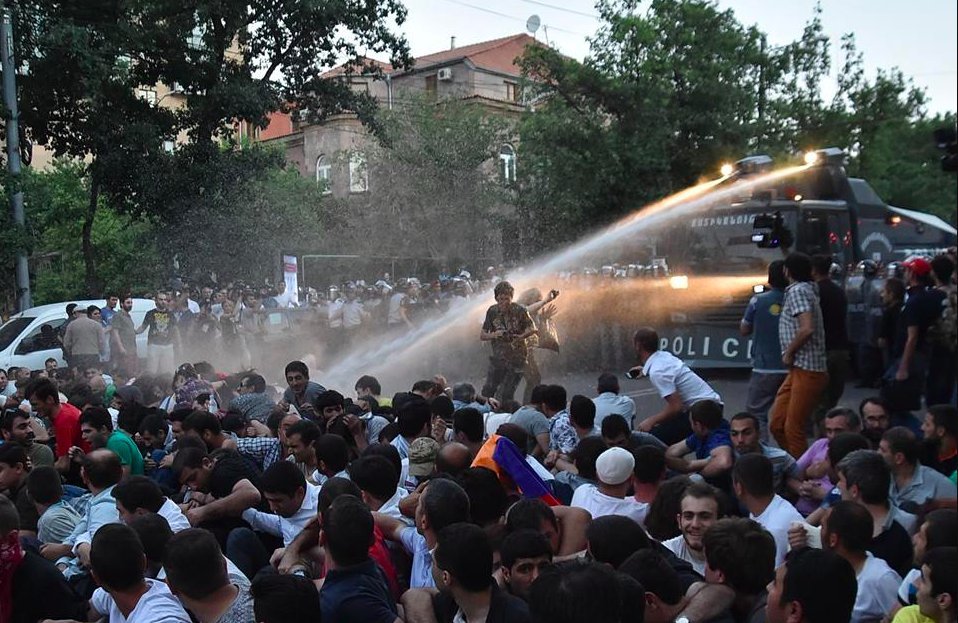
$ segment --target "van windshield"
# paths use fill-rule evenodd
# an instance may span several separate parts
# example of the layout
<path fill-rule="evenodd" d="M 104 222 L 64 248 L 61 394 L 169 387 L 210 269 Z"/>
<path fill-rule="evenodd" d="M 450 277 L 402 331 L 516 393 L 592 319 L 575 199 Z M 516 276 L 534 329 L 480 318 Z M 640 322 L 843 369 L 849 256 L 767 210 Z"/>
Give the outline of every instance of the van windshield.
<path fill-rule="evenodd" d="M 35 319 L 34 317 L 19 317 L 10 320 L 0 328 L 0 351 L 7 349 L 16 337 L 20 335 Z"/>

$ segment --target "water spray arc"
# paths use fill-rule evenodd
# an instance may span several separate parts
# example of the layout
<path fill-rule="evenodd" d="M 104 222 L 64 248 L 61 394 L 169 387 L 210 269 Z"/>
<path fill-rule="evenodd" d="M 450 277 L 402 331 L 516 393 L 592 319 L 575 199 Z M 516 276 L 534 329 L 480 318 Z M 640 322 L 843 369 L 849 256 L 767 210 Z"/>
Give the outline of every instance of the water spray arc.
<path fill-rule="evenodd" d="M 738 181 L 730 185 L 722 185 L 727 176 L 690 187 L 640 209 L 604 229 L 509 276 L 517 291 L 551 280 L 558 271 L 581 264 L 583 259 L 604 249 L 616 248 L 643 231 L 685 218 L 719 204 L 731 202 L 756 188 L 801 172 L 810 166 L 809 165 L 787 167 Z M 476 342 L 483 313 L 493 302 L 490 296 L 477 299 L 465 299 L 451 306 L 445 314 L 430 320 L 408 333 L 385 342 L 360 344 L 338 357 L 338 361 L 323 372 L 324 383 L 333 387 L 350 387 L 361 374 L 374 374 L 385 384 L 391 379 L 408 383 L 411 374 L 430 376 L 436 370 L 428 371 L 428 358 L 432 349 L 454 346 L 458 337 Z"/>

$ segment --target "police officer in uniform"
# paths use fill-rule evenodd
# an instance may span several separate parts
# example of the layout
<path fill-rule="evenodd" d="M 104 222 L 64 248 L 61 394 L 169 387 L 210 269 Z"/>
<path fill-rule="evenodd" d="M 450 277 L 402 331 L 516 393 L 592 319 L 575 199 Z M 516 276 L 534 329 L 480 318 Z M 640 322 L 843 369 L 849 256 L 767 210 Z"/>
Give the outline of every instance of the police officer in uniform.
<path fill-rule="evenodd" d="M 861 285 L 862 296 L 865 312 L 865 335 L 859 349 L 859 369 L 861 377 L 861 385 L 867 387 L 879 387 L 882 370 L 882 351 L 878 344 L 884 307 L 881 295 L 884 282 L 879 276 L 879 268 L 878 263 L 872 260 L 865 260 L 862 264 L 863 281 Z"/>

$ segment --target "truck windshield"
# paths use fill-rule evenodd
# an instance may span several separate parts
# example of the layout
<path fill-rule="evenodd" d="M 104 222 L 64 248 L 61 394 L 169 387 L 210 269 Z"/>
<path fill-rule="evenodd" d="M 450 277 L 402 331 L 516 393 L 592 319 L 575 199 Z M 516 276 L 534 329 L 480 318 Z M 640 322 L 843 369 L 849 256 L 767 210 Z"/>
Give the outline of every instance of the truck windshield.
<path fill-rule="evenodd" d="M 7 349 L 16 337 L 20 335 L 36 318 L 30 317 L 18 317 L 10 320 L 0 328 L 0 351 Z"/>
<path fill-rule="evenodd" d="M 734 209 L 712 214 L 693 217 L 684 223 L 671 229 L 660 238 L 659 253 L 664 254 L 672 271 L 684 269 L 694 273 L 743 273 L 764 272 L 771 261 L 784 258 L 783 248 L 759 248 L 752 240 L 754 216 L 770 212 L 766 209 Z M 786 227 L 795 233 L 796 215 L 795 210 L 780 210 Z"/>

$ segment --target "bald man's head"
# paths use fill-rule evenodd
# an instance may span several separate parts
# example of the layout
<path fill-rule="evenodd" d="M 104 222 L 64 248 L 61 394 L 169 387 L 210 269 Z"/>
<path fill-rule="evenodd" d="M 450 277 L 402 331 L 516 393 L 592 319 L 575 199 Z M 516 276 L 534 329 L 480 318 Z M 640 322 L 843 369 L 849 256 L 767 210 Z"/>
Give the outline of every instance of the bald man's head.
<path fill-rule="evenodd" d="M 122 464 L 117 454 L 107 449 L 99 449 L 91 452 L 84 457 L 82 472 L 89 488 L 101 491 L 118 483 L 122 478 Z"/>
<path fill-rule="evenodd" d="M 473 458 L 472 453 L 466 445 L 458 442 L 449 442 L 442 446 L 439 451 L 436 462 L 436 469 L 438 473 L 446 473 L 452 475 L 456 475 L 462 472 L 471 465 Z"/>

